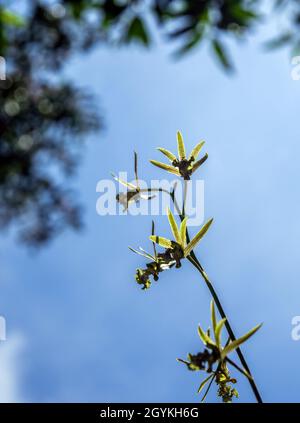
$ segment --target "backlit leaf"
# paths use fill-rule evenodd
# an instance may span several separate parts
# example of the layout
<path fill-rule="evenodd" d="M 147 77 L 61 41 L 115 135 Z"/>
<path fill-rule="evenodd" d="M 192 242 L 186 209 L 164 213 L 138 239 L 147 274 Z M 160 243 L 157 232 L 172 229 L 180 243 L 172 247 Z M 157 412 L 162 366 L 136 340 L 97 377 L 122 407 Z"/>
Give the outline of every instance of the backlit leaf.
<path fill-rule="evenodd" d="M 198 143 L 194 148 L 191 153 L 189 159 L 194 158 L 194 160 L 196 160 L 202 148 L 205 143 L 203 140 L 202 142 Z"/>
<path fill-rule="evenodd" d="M 180 131 L 178 131 L 177 134 L 178 153 L 178 156 L 180 160 L 182 160 L 186 158 L 185 152 L 185 148 L 183 139 L 182 135 Z"/>
<path fill-rule="evenodd" d="M 192 169 L 192 173 L 194 173 L 208 158 L 208 154 L 206 153 L 202 158 L 195 163 L 194 164 Z"/>
<path fill-rule="evenodd" d="M 215 337 L 216 343 L 219 349 L 221 346 L 221 333 L 224 325 L 226 321 L 226 318 L 224 318 L 218 322 L 215 329 Z"/>
<path fill-rule="evenodd" d="M 113 178 L 118 182 L 124 186 L 131 189 L 136 191 L 137 189 L 138 188 L 134 185 L 119 178 L 114 174 L 112 173 Z"/>
<path fill-rule="evenodd" d="M 215 332 L 215 331 L 217 323 L 216 318 L 215 305 L 213 299 L 210 304 L 211 312 L 211 318 L 214 334 Z"/>
<path fill-rule="evenodd" d="M 200 338 L 204 344 L 208 346 L 211 345 L 215 345 L 215 343 L 214 342 L 206 332 L 205 333 L 199 325 L 198 327 L 198 333 Z"/>
<path fill-rule="evenodd" d="M 213 219 L 210 219 L 200 230 L 197 234 L 190 242 L 186 247 L 184 250 L 184 254 L 186 258 L 190 253 L 196 246 L 199 242 L 204 236 L 208 230 L 213 221 Z"/>
<path fill-rule="evenodd" d="M 207 383 L 214 375 L 213 373 L 211 374 L 210 374 L 207 378 L 203 380 L 199 387 L 197 392 L 200 393 L 203 388 L 204 388 Z"/>
<path fill-rule="evenodd" d="M 181 223 L 180 228 L 180 232 L 181 244 L 184 249 L 186 245 L 186 230 L 188 217 L 185 217 L 183 221 Z"/>
<path fill-rule="evenodd" d="M 150 240 L 161 246 L 165 248 L 171 248 L 172 246 L 172 241 L 163 237 L 155 236 L 157 235 L 152 235 L 151 237 L 150 235 Z"/>
<path fill-rule="evenodd" d="M 145 251 L 141 249 L 141 251 L 136 250 L 129 246 L 128 248 L 133 252 L 136 254 L 143 256 L 145 258 L 155 261 L 155 258 L 151 255 Z"/>
<path fill-rule="evenodd" d="M 156 149 L 158 150 L 163 154 L 172 162 L 176 160 L 177 159 L 175 155 L 171 152 L 163 148 L 160 147 Z"/>
<path fill-rule="evenodd" d="M 177 243 L 181 245 L 181 239 L 178 227 L 174 217 L 170 209 L 168 208 L 167 212 L 168 216 L 169 223 L 175 240 L 176 240 Z"/>
<path fill-rule="evenodd" d="M 240 338 L 236 340 L 231 342 L 229 345 L 224 348 L 221 354 L 221 358 L 224 359 L 229 353 L 233 351 L 243 343 L 245 342 L 253 335 L 259 330 L 262 325 L 263 324 L 260 324 L 256 326 L 246 334 Z"/>
<path fill-rule="evenodd" d="M 150 160 L 151 163 L 156 166 L 160 168 L 178 176 L 180 176 L 180 174 L 178 170 L 172 166 L 153 160 Z"/>

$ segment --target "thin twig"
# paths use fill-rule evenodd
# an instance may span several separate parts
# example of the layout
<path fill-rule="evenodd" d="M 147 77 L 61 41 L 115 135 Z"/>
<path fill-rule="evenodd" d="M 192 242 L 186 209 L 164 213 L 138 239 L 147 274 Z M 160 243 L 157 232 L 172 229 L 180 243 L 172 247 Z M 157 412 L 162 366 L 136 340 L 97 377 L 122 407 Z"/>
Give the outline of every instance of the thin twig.
<path fill-rule="evenodd" d="M 215 302 L 221 317 L 226 319 L 225 324 L 228 333 L 232 341 L 236 340 L 236 338 L 229 322 L 226 314 L 216 292 L 213 286 L 203 268 L 200 263 L 190 256 L 186 258 L 188 259 L 199 272 L 203 278 Z M 239 346 L 236 350 L 237 353 L 242 365 L 246 371 L 251 377 L 251 380 L 249 377 L 248 379 L 256 399 L 259 403 L 263 402 L 260 394 L 254 380 L 248 365 Z"/>
<path fill-rule="evenodd" d="M 226 361 L 230 364 L 241 373 L 249 379 L 253 380 L 252 376 L 247 372 L 243 369 L 237 365 L 237 364 L 227 357 L 226 356 Z"/>
<path fill-rule="evenodd" d="M 208 387 L 207 387 L 205 392 L 201 400 L 201 402 L 205 402 L 203 401 L 207 398 L 206 397 L 208 394 L 214 380 L 215 380 L 216 376 L 216 372 L 215 372 L 209 383 Z"/>

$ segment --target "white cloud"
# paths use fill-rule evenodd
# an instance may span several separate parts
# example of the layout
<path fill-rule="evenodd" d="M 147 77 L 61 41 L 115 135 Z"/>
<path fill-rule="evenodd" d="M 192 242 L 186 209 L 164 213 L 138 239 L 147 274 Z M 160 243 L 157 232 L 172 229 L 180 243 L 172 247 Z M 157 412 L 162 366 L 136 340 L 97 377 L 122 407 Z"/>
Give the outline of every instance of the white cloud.
<path fill-rule="evenodd" d="M 20 356 L 25 346 L 25 341 L 23 336 L 18 333 L 8 335 L 6 342 L 1 340 L 0 345 L 0 403 L 8 403 L 23 402 L 25 401 L 21 393 L 22 369 Z"/>

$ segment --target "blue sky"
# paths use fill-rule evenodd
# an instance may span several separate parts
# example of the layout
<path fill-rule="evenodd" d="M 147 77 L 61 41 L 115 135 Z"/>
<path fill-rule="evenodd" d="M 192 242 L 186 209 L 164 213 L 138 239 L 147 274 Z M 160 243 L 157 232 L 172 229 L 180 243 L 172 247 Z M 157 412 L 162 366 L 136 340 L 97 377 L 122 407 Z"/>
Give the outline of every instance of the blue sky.
<path fill-rule="evenodd" d="M 214 217 L 215 223 L 197 250 L 202 263 L 216 286 L 236 334 L 241 335 L 259 322 L 264 322 L 263 328 L 243 349 L 265 401 L 299 401 L 300 382 L 298 376 L 300 343 L 291 339 L 291 318 L 300 314 L 300 274 L 299 265 L 300 237 L 299 162 L 300 148 L 299 103 L 300 81 L 292 81 L 289 55 L 285 50 L 266 55 L 259 44 L 267 34 L 261 34 L 248 42 L 232 49 L 238 72 L 231 78 L 222 73 L 206 49 L 198 51 L 178 62 L 173 62 L 166 47 L 158 45 L 148 51 L 133 48 L 113 51 L 101 48 L 70 63 L 68 73 L 80 85 L 95 93 L 106 122 L 106 131 L 88 140 L 81 169 L 74 181 L 86 210 L 86 228 L 81 234 L 67 232 L 40 253 L 28 252 L 16 244 L 10 234 L 2 235 L 0 247 L 0 311 L 7 321 L 7 341 L 0 344 L 0 352 L 14 341 L 21 349 L 14 363 L 19 372 L 13 372 L 18 396 L 11 398 L 26 401 L 199 402 L 196 392 L 203 375 L 186 371 L 175 359 L 202 348 L 197 332 L 197 323 L 208 326 L 210 297 L 199 275 L 186 262 L 179 271 L 166 272 L 148 292 L 141 291 L 134 281 L 135 268 L 144 265 L 144 260 L 128 252 L 128 245 L 147 247 L 151 216 L 97 216 L 95 209 L 97 199 L 96 184 L 101 179 L 109 177 L 111 171 L 132 170 L 132 150 L 137 149 L 141 162 L 141 178 L 149 180 L 163 175 L 148 163 L 148 159 L 159 157 L 154 147 L 176 148 L 175 131 L 182 130 L 188 150 L 200 139 L 205 139 L 209 159 L 197 175 L 205 180 L 205 218 Z M 253 401 L 253 396 L 246 381 L 239 377 L 238 389 L 242 401 Z M 168 233 L 166 217 L 156 219 L 160 233 Z M 207 400 L 216 401 L 213 389 Z M 16 337 L 25 341 L 15 342 Z"/>

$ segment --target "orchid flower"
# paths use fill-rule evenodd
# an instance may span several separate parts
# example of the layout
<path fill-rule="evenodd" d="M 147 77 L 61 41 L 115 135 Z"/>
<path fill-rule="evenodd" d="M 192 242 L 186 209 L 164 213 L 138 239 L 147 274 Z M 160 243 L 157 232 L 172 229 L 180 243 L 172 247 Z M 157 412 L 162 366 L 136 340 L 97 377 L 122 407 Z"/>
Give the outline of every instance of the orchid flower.
<path fill-rule="evenodd" d="M 214 302 L 212 299 L 211 304 L 211 319 L 214 338 L 210 337 L 210 329 L 204 331 L 199 325 L 198 329 L 198 333 L 201 340 L 206 347 L 204 351 L 195 355 L 189 354 L 188 357 L 188 361 L 180 359 L 177 360 L 187 365 L 188 369 L 195 371 L 202 370 L 206 371 L 209 375 L 200 385 L 198 392 L 199 393 L 209 381 L 213 381 L 215 379 L 218 386 L 218 394 L 223 400 L 223 402 L 231 402 L 233 397 L 238 397 L 237 390 L 228 384 L 235 384 L 236 380 L 231 377 L 227 365 L 230 364 L 248 378 L 252 380 L 252 376 L 242 369 L 227 356 L 234 351 L 256 333 L 261 328 L 262 324 L 256 326 L 243 336 L 234 340 L 230 340 L 223 348 L 221 340 L 222 331 L 226 321 L 226 317 L 217 322 Z M 216 366 L 215 371 L 213 368 L 214 364 Z M 207 391 L 203 399 L 205 399 Z"/>
<path fill-rule="evenodd" d="M 135 184 L 127 182 L 118 177 L 112 173 L 113 178 L 122 185 L 128 188 L 127 192 L 123 193 L 122 192 L 117 194 L 116 199 L 119 203 L 123 205 L 124 209 L 123 208 L 124 213 L 128 208 L 130 203 L 134 202 L 139 203 L 140 199 L 149 200 L 153 199 L 156 196 L 151 194 L 148 189 L 141 189 L 139 184 L 138 173 L 137 154 L 138 153 L 134 152 L 134 166 L 135 180 Z"/>
<path fill-rule="evenodd" d="M 171 165 L 166 164 L 155 160 L 150 160 L 151 163 L 156 166 L 178 176 L 182 176 L 185 180 L 189 180 L 191 175 L 207 160 L 208 154 L 206 153 L 200 160 L 196 161 L 200 151 L 205 143 L 206 142 L 202 141 L 195 146 L 192 151 L 188 159 L 186 156 L 185 147 L 182 135 L 180 131 L 178 131 L 177 134 L 178 158 L 171 152 L 161 147 L 157 148 L 158 150 L 168 158 L 171 163 Z"/>
<path fill-rule="evenodd" d="M 155 235 L 150 236 L 150 240 L 161 246 L 161 247 L 168 248 L 174 251 L 174 256 L 177 263 L 177 267 L 180 267 L 180 259 L 188 257 L 193 250 L 200 241 L 204 236 L 208 230 L 214 219 L 211 219 L 205 223 L 199 231 L 191 241 L 187 243 L 186 231 L 188 218 L 186 217 L 181 221 L 180 227 L 178 227 L 175 219 L 169 207 L 167 211 L 168 218 L 172 233 L 174 237 L 174 240 L 170 240 L 166 238 Z"/>

